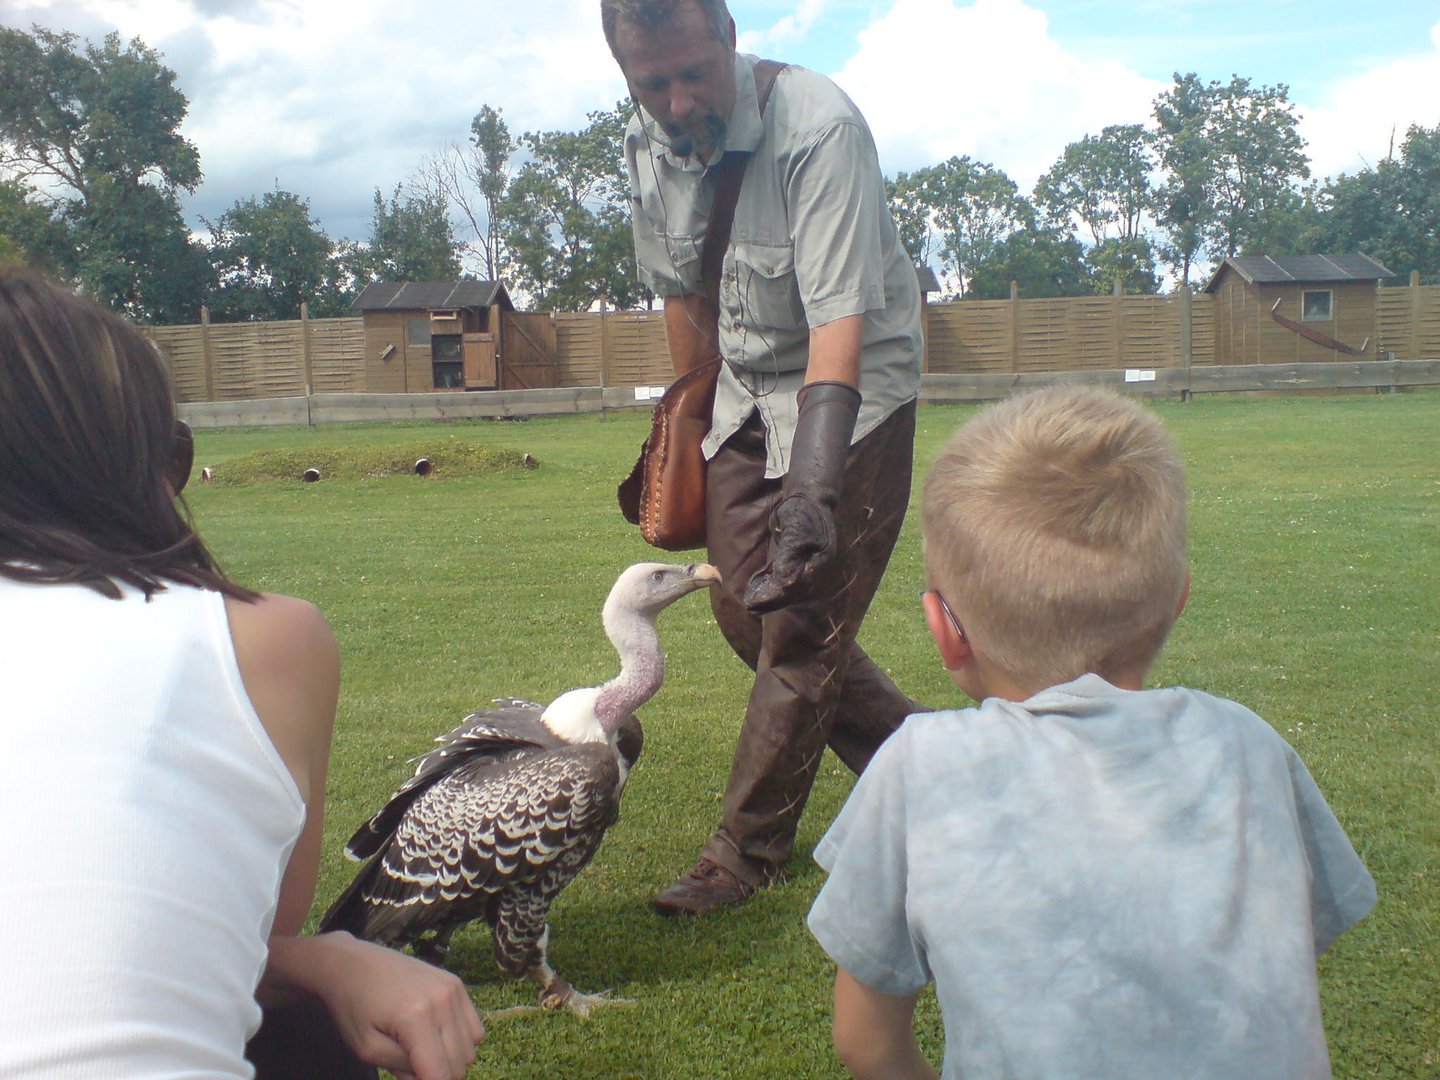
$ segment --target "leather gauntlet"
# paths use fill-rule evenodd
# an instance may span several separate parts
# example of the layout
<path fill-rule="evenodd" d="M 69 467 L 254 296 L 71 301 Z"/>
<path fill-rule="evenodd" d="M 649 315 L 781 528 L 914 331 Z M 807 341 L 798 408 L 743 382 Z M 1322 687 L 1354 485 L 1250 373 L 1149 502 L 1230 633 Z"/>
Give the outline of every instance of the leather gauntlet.
<path fill-rule="evenodd" d="M 834 517 L 861 399 L 860 392 L 847 384 L 834 381 L 819 381 L 806 384 L 798 393 L 798 417 L 790 455 L 790 465 L 782 486 L 782 498 L 770 516 L 771 548 L 769 562 L 751 578 L 744 592 L 744 603 L 753 614 L 765 614 L 810 598 L 816 576 L 838 555 Z"/>

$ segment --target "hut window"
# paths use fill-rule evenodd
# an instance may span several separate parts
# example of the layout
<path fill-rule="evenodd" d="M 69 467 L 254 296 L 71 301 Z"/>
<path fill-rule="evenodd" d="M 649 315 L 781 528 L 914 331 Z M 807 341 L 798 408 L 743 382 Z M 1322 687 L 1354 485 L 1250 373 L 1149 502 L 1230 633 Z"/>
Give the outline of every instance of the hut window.
<path fill-rule="evenodd" d="M 424 316 L 407 318 L 407 342 L 412 345 L 430 345 L 430 323 L 428 317 Z"/>
<path fill-rule="evenodd" d="M 1305 290 L 1302 294 L 1302 321 L 1331 321 L 1333 317 L 1332 310 L 1332 303 L 1333 295 L 1331 290 Z"/>

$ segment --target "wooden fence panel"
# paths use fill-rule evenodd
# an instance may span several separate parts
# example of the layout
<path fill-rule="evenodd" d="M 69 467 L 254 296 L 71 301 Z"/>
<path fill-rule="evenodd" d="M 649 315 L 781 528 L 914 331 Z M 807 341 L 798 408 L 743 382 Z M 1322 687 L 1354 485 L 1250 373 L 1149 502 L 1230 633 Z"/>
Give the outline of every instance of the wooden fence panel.
<path fill-rule="evenodd" d="M 178 402 L 199 402 L 207 400 L 203 327 L 198 326 L 146 327 L 146 332 L 169 363 Z"/>
<path fill-rule="evenodd" d="M 1387 287 L 1379 289 L 1377 299 L 1377 356 L 1384 358 L 1387 353 L 1393 353 L 1396 358 L 1414 360 L 1440 358 L 1440 285 L 1417 285 L 1406 288 Z"/>
<path fill-rule="evenodd" d="M 606 315 L 603 320 L 603 335 L 601 341 L 604 353 L 607 385 L 647 386 L 667 384 L 675 378 L 667 346 L 663 311 L 617 312 Z"/>
<path fill-rule="evenodd" d="M 1030 378 L 1043 373 L 1179 368 L 1186 364 L 1183 296 L 1112 296 L 935 303 L 926 308 L 927 373 Z M 304 334 L 308 326 L 311 388 L 318 393 L 370 392 L 364 365 L 364 322 L 359 317 L 300 321 L 149 328 L 145 330 L 169 360 L 181 402 L 221 401 L 305 394 Z M 504 346 L 505 389 L 663 385 L 672 380 L 661 311 L 596 313 L 505 313 Z M 1440 359 L 1440 285 L 1379 289 L 1375 356 L 1411 360 Z M 1216 297 L 1205 292 L 1189 295 L 1189 362 L 1199 367 L 1216 363 Z"/>
<path fill-rule="evenodd" d="M 363 317 L 329 319 L 313 319 L 309 321 L 311 364 L 311 375 L 314 393 L 364 392 L 367 388 L 364 361 L 365 338 Z"/>
<path fill-rule="evenodd" d="M 603 380 L 602 361 L 602 329 L 599 316 L 582 313 L 562 313 L 552 316 L 556 354 L 563 385 L 580 386 L 600 386 Z"/>

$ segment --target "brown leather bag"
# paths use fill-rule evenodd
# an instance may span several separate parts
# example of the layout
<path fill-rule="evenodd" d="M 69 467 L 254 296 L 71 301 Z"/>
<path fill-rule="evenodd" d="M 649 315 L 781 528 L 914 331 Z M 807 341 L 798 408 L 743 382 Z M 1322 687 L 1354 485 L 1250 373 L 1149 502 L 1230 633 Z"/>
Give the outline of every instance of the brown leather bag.
<path fill-rule="evenodd" d="M 622 514 L 628 522 L 638 525 L 646 542 L 664 550 L 676 551 L 703 547 L 706 539 L 706 462 L 701 445 L 710 428 L 716 387 L 722 360 L 718 353 L 680 376 L 666 390 L 653 411 L 650 432 L 629 475 L 618 487 L 617 496 Z M 728 153 L 718 167 L 722 170 L 712 205 L 702 265 L 702 283 L 714 309 L 722 263 L 749 154 Z M 763 59 L 755 68 L 758 109 L 762 115 L 777 73 L 786 65 Z M 718 341 L 718 331 L 712 331 L 712 340 Z"/>
<path fill-rule="evenodd" d="M 709 430 L 721 358 L 717 356 L 680 376 L 669 386 L 652 413 L 651 431 L 631 472 L 618 488 L 619 505 L 626 519 L 640 527 L 643 538 L 652 546 L 671 551 L 701 547 L 705 544 L 706 502 L 705 482 L 707 463 L 700 445 Z"/>

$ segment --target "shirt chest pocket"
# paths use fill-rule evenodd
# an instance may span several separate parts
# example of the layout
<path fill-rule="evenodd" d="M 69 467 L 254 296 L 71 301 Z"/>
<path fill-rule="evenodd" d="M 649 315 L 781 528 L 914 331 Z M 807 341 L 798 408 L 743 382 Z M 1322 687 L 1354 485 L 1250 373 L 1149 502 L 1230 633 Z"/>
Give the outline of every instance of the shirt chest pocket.
<path fill-rule="evenodd" d="M 763 327 L 794 332 L 805 329 L 805 315 L 795 271 L 795 258 L 793 244 L 764 244 L 737 240 L 732 245 L 726 283 L 734 291 L 726 299 L 736 320 L 743 325 Z"/>

